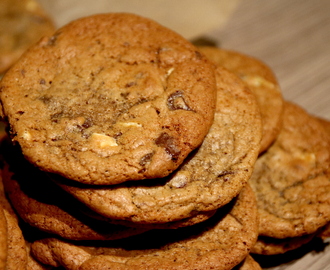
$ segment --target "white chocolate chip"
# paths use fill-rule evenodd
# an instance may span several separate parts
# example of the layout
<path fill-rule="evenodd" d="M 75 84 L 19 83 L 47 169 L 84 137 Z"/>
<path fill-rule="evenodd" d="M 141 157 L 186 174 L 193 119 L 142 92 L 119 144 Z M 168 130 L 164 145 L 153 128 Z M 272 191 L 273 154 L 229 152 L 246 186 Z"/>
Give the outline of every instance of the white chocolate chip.
<path fill-rule="evenodd" d="M 180 171 L 176 173 L 176 174 L 171 180 L 169 184 L 173 187 L 177 188 L 181 188 L 187 185 L 187 184 L 190 180 L 190 173 L 187 171 Z"/>
<path fill-rule="evenodd" d="M 116 142 L 115 138 L 102 134 L 97 133 L 93 133 L 90 138 L 92 142 L 92 143 L 96 144 L 99 148 L 113 147 L 118 146 L 117 142 Z"/>
<path fill-rule="evenodd" d="M 166 74 L 166 77 L 170 76 L 171 74 L 174 70 L 173 66 L 172 68 L 169 69 Z"/>
<path fill-rule="evenodd" d="M 22 136 L 23 138 L 23 139 L 27 140 L 31 140 L 32 136 L 31 135 L 28 131 L 24 131 Z"/>
<path fill-rule="evenodd" d="M 258 76 L 246 76 L 242 78 L 249 84 L 257 87 L 264 86 L 268 88 L 274 88 L 275 86 L 274 84 L 267 80 L 262 77 Z"/>
<path fill-rule="evenodd" d="M 134 122 L 119 122 L 121 123 L 117 123 L 125 127 L 142 127 L 142 125 L 138 123 Z"/>

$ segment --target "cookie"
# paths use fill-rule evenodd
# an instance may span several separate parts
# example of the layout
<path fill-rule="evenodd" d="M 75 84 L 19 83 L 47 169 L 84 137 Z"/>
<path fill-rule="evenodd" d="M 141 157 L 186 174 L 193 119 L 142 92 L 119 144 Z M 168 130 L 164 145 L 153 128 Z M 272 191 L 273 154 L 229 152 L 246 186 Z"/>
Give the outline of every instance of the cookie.
<path fill-rule="evenodd" d="M 201 46 L 199 48 L 201 52 L 218 65 L 222 66 L 233 72 L 244 81 L 255 95 L 259 105 L 263 123 L 263 136 L 260 148 L 260 152 L 264 152 L 274 141 L 278 135 L 282 123 L 283 99 L 280 87 L 275 75 L 270 67 L 258 59 L 245 54 L 233 51 L 222 49 L 215 47 Z"/>
<path fill-rule="evenodd" d="M 279 239 L 268 237 L 258 237 L 258 239 L 256 243 L 253 247 L 250 252 L 255 254 L 266 255 L 273 255 L 282 254 L 292 250 L 294 250 L 310 242 L 315 236 L 315 234 L 308 234 L 299 237 L 295 237 L 289 238 Z"/>
<path fill-rule="evenodd" d="M 116 241 L 96 243 L 92 246 L 82 245 L 53 238 L 42 239 L 33 243 L 31 248 L 34 256 L 43 263 L 56 267 L 62 266 L 68 269 L 99 269 L 98 267 L 105 269 L 176 269 L 216 269 L 220 270 L 231 269 L 242 261 L 247 256 L 257 237 L 257 213 L 254 195 L 250 188 L 246 187 L 234 201 L 223 208 L 213 217 L 207 221 L 193 226 L 175 230 L 157 230 L 129 238 Z"/>
<path fill-rule="evenodd" d="M 55 27 L 50 17 L 45 12 L 37 1 L 33 0 L 1 0 L 0 5 L 0 74 L 4 72 L 15 63 L 18 59 L 30 46 L 38 41 L 42 37 L 46 35 L 51 35 L 55 31 Z"/>
<path fill-rule="evenodd" d="M 20 145 L 24 154 L 29 161 L 44 171 L 55 173 L 76 181 L 87 184 L 102 185 L 118 184 L 126 181 L 164 177 L 178 167 L 191 151 L 201 144 L 213 121 L 216 89 L 213 65 L 189 42 L 174 32 L 146 18 L 131 14 L 121 13 L 95 15 L 77 20 L 61 28 L 52 36 L 45 38 L 29 50 L 14 67 L 7 72 L 0 84 L 2 89 L 1 98 L 4 115 L 9 121 L 12 139 Z"/>
<path fill-rule="evenodd" d="M 287 102 L 286 101 L 284 110 L 283 125 L 282 129 L 275 143 L 257 160 L 253 174 L 249 181 L 256 195 L 258 204 L 258 210 L 260 218 L 259 235 L 282 239 L 292 237 L 299 237 L 305 235 L 312 234 L 325 225 L 330 221 L 330 195 L 329 153 L 330 147 L 328 134 L 323 128 L 319 121 L 297 105 Z"/>
<path fill-rule="evenodd" d="M 239 78 L 230 72 L 222 68 L 217 68 L 217 106 L 214 118 L 214 122 L 202 145 L 188 157 L 180 167 L 168 177 L 156 180 L 126 183 L 121 185 L 97 187 L 79 184 L 62 179 L 55 175 L 51 177 L 66 191 L 85 204 L 94 211 L 105 217 L 115 220 L 122 221 L 124 225 L 132 222 L 136 224 L 165 223 L 184 219 L 206 211 L 212 211 L 224 205 L 237 195 L 248 180 L 252 172 L 259 150 L 261 135 L 261 124 L 259 110 L 253 94 Z"/>
<path fill-rule="evenodd" d="M 82 214 L 79 209 L 79 205 L 74 201 L 67 198 L 63 192 L 57 192 L 58 187 L 50 182 L 48 185 L 44 180 L 44 173 L 40 172 L 29 164 L 23 164 L 26 166 L 10 166 L 6 164 L 2 173 L 5 189 L 13 206 L 21 218 L 30 225 L 48 233 L 56 234 L 66 239 L 79 240 L 109 240 L 122 238 L 144 232 L 146 230 L 125 227 L 111 224 L 107 222 L 93 219 Z M 20 162 L 19 165 L 24 165 Z"/>
<path fill-rule="evenodd" d="M 27 264 L 28 259 L 28 255 L 26 251 L 26 247 L 22 232 L 18 224 L 18 218 L 15 213 L 5 196 L 4 190 L 2 182 L 2 178 L 0 176 L 0 208 L 3 212 L 3 216 L 5 219 L 7 234 L 6 241 L 1 241 L 3 246 L 3 242 L 6 242 L 7 254 L 0 253 L 3 263 L 3 258 L 5 257 L 5 269 L 24 269 Z"/>

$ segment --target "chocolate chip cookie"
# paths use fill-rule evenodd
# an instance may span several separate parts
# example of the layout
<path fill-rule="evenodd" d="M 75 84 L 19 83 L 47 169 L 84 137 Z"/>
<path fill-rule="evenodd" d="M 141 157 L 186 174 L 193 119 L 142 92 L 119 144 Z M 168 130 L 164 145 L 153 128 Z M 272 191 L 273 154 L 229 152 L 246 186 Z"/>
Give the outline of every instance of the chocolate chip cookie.
<path fill-rule="evenodd" d="M 201 52 L 218 65 L 222 66 L 233 72 L 244 81 L 245 81 L 251 90 L 255 95 L 259 105 L 261 113 L 263 125 L 263 136 L 260 148 L 260 152 L 265 151 L 273 142 L 278 135 L 282 123 L 283 99 L 279 84 L 274 73 L 270 67 L 260 60 L 245 54 L 233 51 L 212 47 L 199 47 Z"/>
<path fill-rule="evenodd" d="M 301 236 L 315 233 L 318 229 L 326 225 L 330 220 L 330 175 L 329 171 L 330 157 L 330 153 L 329 136 L 318 119 L 308 114 L 305 110 L 294 104 L 286 102 L 284 110 L 283 127 L 275 143 L 257 160 L 253 174 L 249 181 L 257 197 L 259 215 L 260 219 L 259 232 L 261 236 L 277 238 L 299 237 Z"/>
<path fill-rule="evenodd" d="M 50 17 L 45 12 L 37 1 L 33 0 L 1 0 L 0 3 L 0 78 L 2 73 L 5 72 L 32 44 L 36 43 L 39 39 L 45 35 L 51 35 L 55 31 L 55 27 Z"/>
<path fill-rule="evenodd" d="M 207 221 L 193 226 L 175 230 L 151 231 L 134 237 L 116 241 L 96 243 L 92 245 L 81 245 L 76 242 L 69 242 L 53 238 L 47 238 L 36 241 L 32 245 L 32 254 L 43 263 L 57 267 L 62 266 L 68 269 L 100 269 L 97 267 L 123 269 L 196 269 L 213 269 L 224 270 L 231 269 L 245 259 L 257 237 L 257 213 L 254 194 L 247 185 L 236 199 L 218 211 L 216 215 Z"/>
<path fill-rule="evenodd" d="M 253 94 L 239 78 L 230 72 L 220 67 L 217 70 L 217 104 L 213 124 L 202 145 L 189 156 L 180 167 L 168 177 L 146 181 L 127 182 L 121 185 L 96 187 L 80 184 L 64 179 L 59 179 L 55 174 L 51 177 L 65 190 L 99 214 L 128 226 L 132 223 L 148 224 L 173 222 L 194 216 L 199 213 L 214 210 L 224 205 L 237 195 L 248 180 L 252 172 L 254 164 L 258 155 L 261 137 L 261 121 L 258 106 Z"/>
<path fill-rule="evenodd" d="M 55 173 L 79 182 L 96 185 L 121 183 L 130 180 L 134 180 L 164 177 L 178 167 L 190 152 L 201 144 L 212 123 L 215 107 L 216 84 L 213 65 L 189 42 L 174 32 L 153 21 L 136 15 L 123 13 L 111 13 L 95 15 L 77 20 L 61 28 L 52 36 L 46 37 L 28 51 L 14 67 L 7 72 L 0 83 L 3 112 L 9 123 L 12 140 L 19 143 L 26 158 L 32 163 L 45 171 Z"/>

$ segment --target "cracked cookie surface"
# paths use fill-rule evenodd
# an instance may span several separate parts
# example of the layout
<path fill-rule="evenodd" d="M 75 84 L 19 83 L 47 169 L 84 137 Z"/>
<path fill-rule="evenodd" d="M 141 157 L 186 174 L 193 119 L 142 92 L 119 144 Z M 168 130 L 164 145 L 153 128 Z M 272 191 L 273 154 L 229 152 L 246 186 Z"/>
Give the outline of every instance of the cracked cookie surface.
<path fill-rule="evenodd" d="M 211 60 L 218 65 L 222 66 L 234 73 L 244 81 L 255 95 L 259 105 L 263 124 L 263 136 L 260 148 L 260 152 L 264 152 L 274 141 L 278 135 L 282 124 L 283 101 L 282 93 L 275 75 L 269 66 L 258 59 L 238 52 L 222 49 L 215 47 L 205 47 L 199 47 L 200 51 L 206 55 Z"/>
<path fill-rule="evenodd" d="M 259 231 L 260 235 L 276 238 L 281 238 L 296 237 L 311 234 L 328 223 L 330 219 L 330 187 L 329 166 L 330 162 L 329 145 L 329 137 L 319 120 L 309 114 L 297 105 L 287 102 L 286 101 L 284 110 L 283 125 L 282 129 L 275 143 L 257 160 L 253 174 L 249 181 L 255 193 L 257 198 L 260 221 Z"/>
<path fill-rule="evenodd" d="M 164 177 L 177 168 L 191 151 L 201 144 L 212 123 L 215 106 L 216 85 L 213 65 L 189 42 L 177 34 L 153 21 L 132 14 L 120 13 L 94 15 L 74 21 L 60 29 L 51 37 L 45 38 L 29 50 L 19 62 L 5 74 L 1 82 L 1 99 L 3 107 L 3 115 L 9 122 L 12 139 L 19 143 L 26 158 L 41 169 L 49 172 L 56 173 L 79 182 L 96 185 L 121 183 L 130 180 Z"/>
<path fill-rule="evenodd" d="M 241 189 L 246 183 L 252 172 L 254 164 L 258 155 L 261 137 L 261 123 L 259 111 L 256 101 L 252 93 L 238 77 L 224 69 L 218 68 L 216 73 L 217 79 L 217 102 L 213 125 L 201 146 L 190 155 L 177 170 L 166 178 L 129 182 L 120 185 L 95 187 L 66 181 L 66 179 L 60 179 L 54 175 L 53 179 L 65 190 L 96 212 L 103 216 L 123 223 L 130 222 L 143 224 L 171 222 L 194 216 L 198 213 L 215 210 L 228 202 L 239 193 Z"/>
<path fill-rule="evenodd" d="M 113 269 L 186 269 L 209 269 L 228 270 L 239 264 L 249 253 L 257 238 L 257 213 L 254 194 L 248 186 L 243 189 L 239 196 L 223 208 L 218 210 L 217 214 L 206 222 L 190 227 L 174 230 L 153 231 L 121 241 L 99 242 L 89 246 L 80 245 L 79 242 L 67 242 L 53 238 L 48 238 L 37 241 L 32 244 L 32 252 L 42 263 L 54 266 L 63 266 L 67 269 L 98 269 L 98 267 Z"/>

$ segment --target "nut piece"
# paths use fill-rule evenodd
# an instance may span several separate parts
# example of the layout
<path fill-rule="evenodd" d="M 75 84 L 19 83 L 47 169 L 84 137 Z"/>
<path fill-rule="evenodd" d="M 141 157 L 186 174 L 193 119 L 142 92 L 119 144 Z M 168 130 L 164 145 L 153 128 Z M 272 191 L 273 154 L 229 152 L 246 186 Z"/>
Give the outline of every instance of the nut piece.
<path fill-rule="evenodd" d="M 178 188 L 182 188 L 187 185 L 190 181 L 190 173 L 187 171 L 178 171 L 175 176 L 171 179 L 170 183 L 169 183 L 171 187 Z"/>
<path fill-rule="evenodd" d="M 90 139 L 92 143 L 98 145 L 96 146 L 100 148 L 113 147 L 118 146 L 118 145 L 115 138 L 102 134 L 97 133 L 93 133 L 90 138 Z"/>

